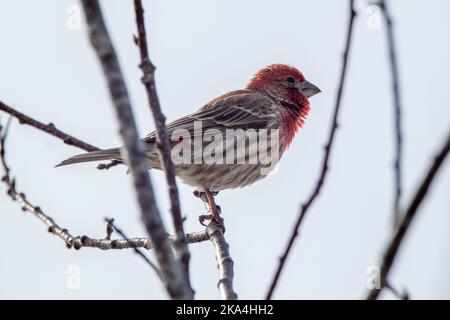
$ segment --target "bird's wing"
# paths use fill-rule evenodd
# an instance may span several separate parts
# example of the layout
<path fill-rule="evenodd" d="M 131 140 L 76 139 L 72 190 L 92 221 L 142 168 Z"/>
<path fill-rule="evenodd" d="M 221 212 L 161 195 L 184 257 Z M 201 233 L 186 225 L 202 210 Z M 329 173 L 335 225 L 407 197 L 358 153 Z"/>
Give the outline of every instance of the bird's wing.
<path fill-rule="evenodd" d="M 172 122 L 167 125 L 169 136 L 176 130 L 188 130 L 194 137 L 194 121 L 201 121 L 201 125 L 202 129 L 199 133 L 203 134 L 204 131 L 213 128 L 221 130 L 228 129 L 255 129 L 270 128 L 276 121 L 276 116 L 273 110 L 274 106 L 271 100 L 261 93 L 247 90 L 240 90 L 228 93 L 209 102 L 193 114 L 178 119 Z M 144 141 L 150 143 L 155 142 L 157 132 L 153 131 L 144 138 Z"/>

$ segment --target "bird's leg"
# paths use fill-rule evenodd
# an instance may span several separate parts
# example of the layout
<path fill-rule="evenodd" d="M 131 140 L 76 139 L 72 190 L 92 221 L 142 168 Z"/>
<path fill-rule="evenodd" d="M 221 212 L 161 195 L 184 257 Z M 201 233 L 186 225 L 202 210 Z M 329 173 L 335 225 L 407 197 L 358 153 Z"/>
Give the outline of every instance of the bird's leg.
<path fill-rule="evenodd" d="M 217 208 L 214 197 L 208 189 L 206 189 L 205 192 L 207 199 L 208 204 L 210 208 L 211 216 L 213 217 L 217 215 L 218 215 L 217 210 Z"/>
<path fill-rule="evenodd" d="M 201 215 L 199 216 L 199 220 L 202 225 L 206 226 L 205 221 L 208 220 L 214 220 L 222 229 L 224 231 L 223 219 L 220 217 L 221 209 L 215 202 L 214 196 L 218 194 L 218 192 L 211 192 L 211 191 L 207 189 L 206 188 L 204 192 L 194 191 L 194 195 L 199 198 L 202 199 L 207 206 L 207 210 L 211 213 L 207 215 Z"/>

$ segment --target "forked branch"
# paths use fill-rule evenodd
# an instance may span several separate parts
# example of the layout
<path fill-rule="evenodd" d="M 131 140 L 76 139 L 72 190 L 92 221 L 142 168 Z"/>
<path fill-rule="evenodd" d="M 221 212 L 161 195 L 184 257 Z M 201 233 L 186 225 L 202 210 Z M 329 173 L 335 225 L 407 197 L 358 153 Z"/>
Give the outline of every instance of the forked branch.
<path fill-rule="evenodd" d="M 403 214 L 397 228 L 384 253 L 380 269 L 381 285 L 381 289 L 373 289 L 368 293 L 367 300 L 376 300 L 382 289 L 388 285 L 387 278 L 405 236 L 421 204 L 425 198 L 434 179 L 450 151 L 450 132 L 441 149 L 426 173 L 424 178 L 414 196 L 405 213 Z"/>

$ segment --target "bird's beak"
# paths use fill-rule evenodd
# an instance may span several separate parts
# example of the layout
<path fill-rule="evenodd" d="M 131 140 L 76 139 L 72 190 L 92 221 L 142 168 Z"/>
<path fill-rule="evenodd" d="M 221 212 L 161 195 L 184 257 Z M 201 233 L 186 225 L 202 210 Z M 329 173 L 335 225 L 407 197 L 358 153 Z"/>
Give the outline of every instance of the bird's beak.
<path fill-rule="evenodd" d="M 321 92 L 321 90 L 315 85 L 305 80 L 299 85 L 299 89 L 304 96 L 308 98 L 317 94 Z"/>

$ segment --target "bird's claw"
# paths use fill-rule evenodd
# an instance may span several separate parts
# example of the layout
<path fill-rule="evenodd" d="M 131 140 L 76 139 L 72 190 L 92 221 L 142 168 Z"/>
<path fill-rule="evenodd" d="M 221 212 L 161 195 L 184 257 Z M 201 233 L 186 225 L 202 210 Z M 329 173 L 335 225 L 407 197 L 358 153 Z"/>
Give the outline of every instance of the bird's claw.
<path fill-rule="evenodd" d="M 201 215 L 199 216 L 199 220 L 200 224 L 206 227 L 208 225 L 204 222 L 207 221 L 214 221 L 220 229 L 221 229 L 224 234 L 225 232 L 225 228 L 223 218 L 221 217 L 217 214 L 211 214 L 207 215 Z"/>
<path fill-rule="evenodd" d="M 221 229 L 224 234 L 225 230 L 223 219 L 220 216 L 221 210 L 220 206 L 215 203 L 214 198 L 218 193 L 218 191 L 214 192 L 207 190 L 204 192 L 197 190 L 193 192 L 193 195 L 201 199 L 205 204 L 210 214 L 206 215 L 200 215 L 199 220 L 200 224 L 207 227 L 207 223 L 204 222 L 208 220 L 211 222 L 215 222 L 217 226 Z"/>
<path fill-rule="evenodd" d="M 212 218 L 212 216 L 210 215 L 200 215 L 199 217 L 199 221 L 202 226 L 206 226 L 208 225 L 204 222 L 207 220 L 211 220 Z"/>
<path fill-rule="evenodd" d="M 199 191 L 200 190 L 196 190 L 192 192 L 195 197 L 202 198 L 205 194 L 205 192 Z M 210 191 L 211 195 L 213 196 L 217 196 L 219 193 L 219 191 Z"/>

